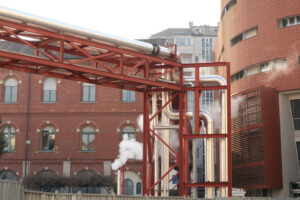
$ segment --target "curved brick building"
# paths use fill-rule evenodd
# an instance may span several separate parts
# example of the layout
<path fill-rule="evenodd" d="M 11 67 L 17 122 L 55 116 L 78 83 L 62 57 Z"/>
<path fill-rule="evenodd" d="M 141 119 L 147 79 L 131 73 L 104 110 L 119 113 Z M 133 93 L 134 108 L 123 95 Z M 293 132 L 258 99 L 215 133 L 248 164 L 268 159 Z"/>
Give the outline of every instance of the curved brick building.
<path fill-rule="evenodd" d="M 231 61 L 231 73 L 233 105 L 232 119 L 233 145 L 233 186 L 247 189 L 247 195 L 260 196 L 287 197 L 291 195 L 298 196 L 294 190 L 296 186 L 292 183 L 299 181 L 300 135 L 300 5 L 299 0 L 266 0 L 262 1 L 250 0 L 221 0 L 221 18 L 217 42 L 214 51 L 215 61 Z"/>

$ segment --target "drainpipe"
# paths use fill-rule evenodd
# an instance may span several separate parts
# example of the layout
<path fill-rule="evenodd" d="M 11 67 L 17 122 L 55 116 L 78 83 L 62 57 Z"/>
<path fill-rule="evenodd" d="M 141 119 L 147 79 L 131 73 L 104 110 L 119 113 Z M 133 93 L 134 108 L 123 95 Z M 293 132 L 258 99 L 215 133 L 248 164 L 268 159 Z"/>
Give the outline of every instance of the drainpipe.
<path fill-rule="evenodd" d="M 28 83 L 27 88 L 28 86 L 27 99 L 27 105 L 26 122 L 26 128 L 25 145 L 25 156 L 24 177 L 27 177 L 29 174 L 30 169 L 29 160 L 29 156 L 28 152 L 29 146 L 30 144 L 26 142 L 29 140 L 29 129 L 30 111 L 30 105 L 31 87 L 31 73 L 28 73 Z"/>

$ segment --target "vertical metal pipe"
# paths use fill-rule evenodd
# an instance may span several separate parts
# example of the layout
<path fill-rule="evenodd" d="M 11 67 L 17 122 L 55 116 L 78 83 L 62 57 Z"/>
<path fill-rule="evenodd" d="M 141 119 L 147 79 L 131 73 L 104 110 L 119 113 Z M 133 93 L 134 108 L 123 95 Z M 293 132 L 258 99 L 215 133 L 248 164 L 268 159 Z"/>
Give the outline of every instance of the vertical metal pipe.
<path fill-rule="evenodd" d="M 178 182 L 179 190 L 179 195 L 182 196 L 184 195 L 184 190 L 183 186 L 184 174 L 183 169 L 184 171 L 184 152 L 183 143 L 184 145 L 183 137 L 184 125 L 185 127 L 184 118 L 184 103 L 185 103 L 184 99 L 186 92 L 179 92 L 179 155 L 178 161 L 179 169 L 179 178 Z M 179 81 L 181 87 L 183 87 L 183 70 L 184 69 L 180 68 Z"/>
<path fill-rule="evenodd" d="M 155 136 L 154 147 L 154 183 L 156 183 L 159 179 L 159 165 L 158 144 L 159 146 L 158 142 L 159 142 L 157 138 Z M 153 114 L 157 112 L 157 93 L 153 93 L 152 98 L 152 112 Z M 153 120 L 153 127 L 156 127 L 158 124 L 158 116 L 156 116 Z M 158 190 L 159 188 L 157 184 L 154 188 L 155 192 L 154 191 L 154 196 L 158 196 Z"/>
<path fill-rule="evenodd" d="M 143 116 L 143 152 L 143 175 L 142 179 L 143 185 L 143 194 L 144 196 L 147 192 L 147 141 L 148 143 L 147 137 L 147 133 L 148 135 L 146 124 L 149 123 L 149 119 L 148 106 L 148 91 L 147 89 L 144 93 L 144 99 L 143 97 L 144 104 L 143 111 L 144 109 Z"/>
<path fill-rule="evenodd" d="M 121 193 L 121 170 L 120 169 L 116 172 L 118 173 L 117 178 L 117 195 L 120 195 Z"/>

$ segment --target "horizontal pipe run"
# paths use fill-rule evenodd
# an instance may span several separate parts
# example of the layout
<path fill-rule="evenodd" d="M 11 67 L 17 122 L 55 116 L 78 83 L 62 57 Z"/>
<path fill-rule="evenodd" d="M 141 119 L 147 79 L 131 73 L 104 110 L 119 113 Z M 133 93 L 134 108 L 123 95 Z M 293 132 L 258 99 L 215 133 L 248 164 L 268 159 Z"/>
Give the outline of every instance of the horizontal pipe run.
<path fill-rule="evenodd" d="M 36 16 L 26 13 L 7 8 L 3 7 L 0 7 L 0 18 L 10 21 L 17 22 L 15 21 L 20 21 L 20 23 L 25 24 L 32 27 L 39 26 L 43 28 L 68 35 L 70 35 L 81 38 L 84 37 L 92 41 L 104 41 L 104 42 L 119 46 L 123 46 L 129 48 L 134 49 L 139 52 L 143 52 L 147 54 L 155 55 L 163 57 L 169 57 L 173 55 L 172 51 L 167 48 L 163 47 L 159 47 L 159 46 L 148 43 L 135 40 L 127 39 L 121 37 L 115 36 L 108 34 L 76 26 L 67 24 L 65 23 Z"/>

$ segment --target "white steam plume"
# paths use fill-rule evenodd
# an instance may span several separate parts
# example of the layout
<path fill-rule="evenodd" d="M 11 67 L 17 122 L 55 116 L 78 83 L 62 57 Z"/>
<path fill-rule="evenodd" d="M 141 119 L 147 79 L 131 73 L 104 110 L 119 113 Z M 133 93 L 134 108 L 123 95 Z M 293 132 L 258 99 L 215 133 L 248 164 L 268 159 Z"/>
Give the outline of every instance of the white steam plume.
<path fill-rule="evenodd" d="M 240 96 L 236 96 L 238 97 L 235 97 L 231 99 L 231 113 L 232 117 L 237 117 L 238 115 L 239 106 L 246 100 Z"/>
<path fill-rule="evenodd" d="M 123 139 L 119 145 L 119 153 L 118 157 L 111 165 L 113 170 L 116 170 L 123 166 L 129 159 L 142 160 L 143 158 L 143 144 L 138 142 L 133 138 L 132 139 L 128 139 L 128 136 L 125 134 L 123 137 Z"/>

